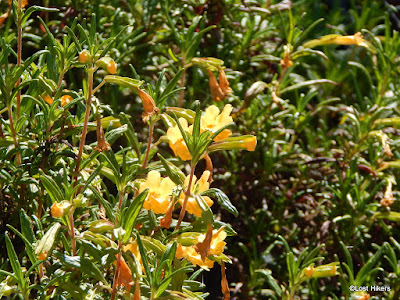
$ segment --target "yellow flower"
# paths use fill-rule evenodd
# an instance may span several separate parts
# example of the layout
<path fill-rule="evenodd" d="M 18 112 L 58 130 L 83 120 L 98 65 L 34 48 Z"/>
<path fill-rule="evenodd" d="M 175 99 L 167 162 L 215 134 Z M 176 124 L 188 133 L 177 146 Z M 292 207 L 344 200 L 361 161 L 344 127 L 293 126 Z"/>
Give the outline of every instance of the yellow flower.
<path fill-rule="evenodd" d="M 251 137 L 246 137 L 245 141 L 244 142 L 244 146 L 247 151 L 254 151 L 256 147 L 257 143 L 257 140 L 255 136 L 249 136 Z"/>
<path fill-rule="evenodd" d="M 185 258 L 191 262 L 192 264 L 197 265 L 205 269 L 213 268 L 214 261 L 213 261 L 206 257 L 204 262 L 201 257 L 201 254 L 197 252 L 195 246 L 188 246 L 188 247 L 178 244 L 176 255 L 177 259 Z M 226 244 L 224 241 L 227 235 L 222 226 L 219 230 L 213 230 L 212 240 L 210 244 L 210 248 L 209 255 L 219 255 L 223 253 L 223 250 Z M 198 241 L 199 243 L 203 242 L 206 237 L 205 233 L 198 236 Z"/>
<path fill-rule="evenodd" d="M 233 122 L 233 120 L 230 115 L 233 109 L 231 105 L 227 103 L 220 114 L 219 108 L 214 105 L 209 106 L 205 111 L 205 112 L 201 118 L 200 128 L 202 132 L 207 130 L 213 133 L 217 131 L 223 127 Z M 233 133 L 229 130 L 225 128 L 218 136 L 214 138 L 214 141 L 219 141 L 228 137 Z"/>
<path fill-rule="evenodd" d="M 196 251 L 193 246 L 188 247 L 180 245 L 179 243 L 177 249 L 176 253 L 176 257 L 179 259 L 184 258 L 188 260 L 194 265 L 200 266 L 200 267 L 208 270 L 209 269 L 213 267 L 214 263 L 215 262 L 209 259 L 210 258 L 205 258 L 205 261 L 203 261 L 200 254 L 196 252 Z"/>
<path fill-rule="evenodd" d="M 192 184 L 190 188 L 191 195 L 197 195 L 209 189 L 209 185 L 210 171 L 205 171 L 197 182 L 197 178 L 194 174 Z M 190 196 L 188 199 L 187 206 L 186 210 L 190 213 L 195 215 L 200 218 L 202 211 L 197 202 L 197 201 L 194 197 Z M 206 196 L 202 196 L 208 206 L 212 206 L 213 202 L 210 198 Z M 179 200 L 180 203 L 183 204 L 185 197 L 185 193 L 181 193 Z M 187 176 L 184 183 L 187 187 L 189 184 L 189 176 Z"/>
<path fill-rule="evenodd" d="M 337 45 L 353 45 L 362 46 L 370 49 L 370 45 L 363 39 L 363 37 L 360 32 L 358 32 L 353 35 L 343 36 L 339 34 L 332 34 L 324 36 L 319 39 L 312 40 L 305 43 L 304 46 L 306 48 L 312 48 L 317 46 L 334 44 Z"/>
<path fill-rule="evenodd" d="M 191 159 L 191 155 L 189 151 L 178 126 L 179 125 L 174 125 L 176 126 L 170 127 L 167 131 L 167 137 L 169 140 L 169 145 L 170 147 L 173 151 L 175 155 L 180 157 L 180 158 L 185 161 Z M 192 126 L 189 127 L 188 124 L 187 120 L 183 118 L 179 118 L 179 122 L 181 125 L 184 131 L 191 133 L 192 131 Z"/>
<path fill-rule="evenodd" d="M 139 245 L 135 242 L 131 241 L 130 243 L 124 246 L 123 247 L 123 251 L 125 252 L 129 251 L 135 256 L 137 260 L 140 264 L 143 272 L 144 272 L 144 268 L 140 252 L 138 246 Z"/>
<path fill-rule="evenodd" d="M 151 210 L 157 214 L 165 214 L 171 201 L 170 198 L 173 190 L 176 186 L 170 178 L 161 178 L 160 172 L 152 170 L 148 173 L 147 180 L 143 183 L 140 186 L 139 192 L 141 192 L 147 188 L 149 189 L 148 195 L 143 205 L 144 209 Z"/>

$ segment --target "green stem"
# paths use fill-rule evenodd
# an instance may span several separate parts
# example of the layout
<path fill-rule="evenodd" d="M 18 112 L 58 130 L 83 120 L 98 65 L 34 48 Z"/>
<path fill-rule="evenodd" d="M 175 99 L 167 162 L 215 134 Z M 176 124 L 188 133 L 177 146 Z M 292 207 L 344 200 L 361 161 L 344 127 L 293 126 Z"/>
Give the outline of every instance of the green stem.
<path fill-rule="evenodd" d="M 73 211 L 72 209 L 69 213 L 70 229 L 71 242 L 72 252 L 72 256 L 75 256 L 76 254 L 76 242 L 75 238 L 74 225 Z"/>
<path fill-rule="evenodd" d="M 64 71 L 61 71 L 58 81 L 56 90 L 55 94 L 56 92 L 56 95 L 61 87 L 62 83 L 62 81 L 66 72 L 66 70 L 62 70 Z"/>
<path fill-rule="evenodd" d="M 185 193 L 185 198 L 183 203 L 176 228 L 177 231 L 180 227 L 180 226 L 185 214 L 188 200 L 190 196 L 191 192 L 192 181 L 194 176 L 194 173 L 196 165 L 192 165 L 190 174 L 189 181 L 187 189 Z"/>
<path fill-rule="evenodd" d="M 21 66 L 22 52 L 22 26 L 21 22 L 22 12 L 22 0 L 18 0 L 18 20 L 17 25 L 18 35 L 17 56 L 17 66 Z M 21 93 L 21 89 L 17 94 L 17 107 L 16 116 L 17 120 L 19 119 L 20 111 Z M 20 85 L 21 79 L 19 78 L 16 84 L 16 89 Z"/>
<path fill-rule="evenodd" d="M 182 65 L 184 68 L 184 70 L 180 79 L 180 88 L 182 88 L 185 86 L 185 78 L 186 70 L 185 66 L 186 58 L 184 53 L 182 56 Z M 184 90 L 182 89 L 181 89 L 179 93 L 179 107 L 182 107 L 183 105 L 184 94 Z"/>

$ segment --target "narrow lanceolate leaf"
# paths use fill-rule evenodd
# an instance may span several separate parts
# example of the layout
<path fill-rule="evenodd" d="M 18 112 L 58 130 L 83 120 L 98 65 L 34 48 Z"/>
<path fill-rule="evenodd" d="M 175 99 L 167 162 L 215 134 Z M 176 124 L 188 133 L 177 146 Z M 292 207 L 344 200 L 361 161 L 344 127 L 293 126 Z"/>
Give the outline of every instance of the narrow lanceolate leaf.
<path fill-rule="evenodd" d="M 133 92 L 137 93 L 140 86 L 143 85 L 143 81 L 140 81 L 136 79 L 128 78 L 130 77 L 125 77 L 114 75 L 108 75 L 104 77 L 104 81 L 108 83 L 113 83 L 125 88 L 130 88 Z"/>
<path fill-rule="evenodd" d="M 133 199 L 128 209 L 123 212 L 121 226 L 122 224 L 122 228 L 125 230 L 124 239 L 124 243 L 128 240 L 131 235 L 136 219 L 143 205 L 145 199 L 146 199 L 148 192 L 147 188 L 146 190 L 140 193 L 137 197 Z"/>
<path fill-rule="evenodd" d="M 219 205 L 229 212 L 236 216 L 238 216 L 238 212 L 229 199 L 222 191 L 216 188 L 212 188 L 210 189 L 205 191 L 200 194 L 203 196 L 208 196 L 212 198 L 216 198 L 219 204 Z"/>
<path fill-rule="evenodd" d="M 293 91 L 297 89 L 309 86 L 320 84 L 330 84 L 335 85 L 337 84 L 333 81 L 326 79 L 319 79 L 317 80 L 311 80 L 305 81 L 292 85 L 281 90 L 280 91 L 281 94 L 286 92 Z"/>
<path fill-rule="evenodd" d="M 360 286 L 365 282 L 365 280 L 375 266 L 377 265 L 380 260 L 382 255 L 386 252 L 386 248 L 388 247 L 388 243 L 386 241 L 381 247 L 366 263 L 360 270 L 357 275 L 355 279 L 355 285 Z"/>
<path fill-rule="evenodd" d="M 23 276 L 21 266 L 19 262 L 18 258 L 13 245 L 7 233 L 6 232 L 5 237 L 6 245 L 8 258 L 13 271 L 17 279 L 19 285 L 23 283 Z"/>
<path fill-rule="evenodd" d="M 64 198 L 60 188 L 54 180 L 49 176 L 41 172 L 40 179 L 41 182 L 45 188 L 50 197 L 53 203 L 54 202 L 60 202 L 65 199 Z"/>
<path fill-rule="evenodd" d="M 271 289 L 275 292 L 277 296 L 281 297 L 282 295 L 282 290 L 278 283 L 276 281 L 271 274 L 270 270 L 260 269 L 255 271 L 257 273 L 259 273 L 265 276 L 267 280 L 267 282 Z"/>
<path fill-rule="evenodd" d="M 61 228 L 61 224 L 57 222 L 47 231 L 40 241 L 37 242 L 35 253 L 39 258 L 40 259 L 44 259 L 48 257 L 56 241 L 59 230 Z"/>
<path fill-rule="evenodd" d="M 158 156 L 168 176 L 175 184 L 179 185 L 183 183 L 185 178 L 185 177 L 182 171 L 177 167 L 173 164 L 167 160 L 160 154 L 158 154 Z"/>

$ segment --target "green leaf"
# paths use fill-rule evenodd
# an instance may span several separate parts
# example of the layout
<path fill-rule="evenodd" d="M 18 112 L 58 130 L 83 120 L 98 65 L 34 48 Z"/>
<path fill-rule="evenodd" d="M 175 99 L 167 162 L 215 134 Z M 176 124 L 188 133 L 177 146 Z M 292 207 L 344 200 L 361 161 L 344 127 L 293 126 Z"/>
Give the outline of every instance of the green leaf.
<path fill-rule="evenodd" d="M 24 281 L 21 265 L 20 264 L 16 253 L 12 243 L 9 237 L 7 231 L 5 234 L 5 239 L 8 257 L 10 263 L 19 285 L 21 285 L 20 288 L 23 289 Z"/>
<path fill-rule="evenodd" d="M 57 222 L 57 223 L 53 224 L 53 225 L 37 243 L 35 253 L 38 256 L 42 254 L 45 254 L 47 258 L 48 257 L 56 242 L 58 233 L 61 227 L 61 224 Z"/>
<path fill-rule="evenodd" d="M 138 196 L 133 199 L 130 205 L 127 210 L 123 212 L 121 225 L 122 227 L 125 231 L 124 238 L 124 242 L 126 242 L 130 237 L 133 230 L 136 219 L 139 213 L 148 194 L 148 190 L 146 189 L 145 191 L 141 192 Z"/>
<path fill-rule="evenodd" d="M 202 196 L 208 196 L 214 198 L 216 198 L 220 206 L 237 217 L 239 214 L 237 210 L 233 205 L 228 197 L 220 190 L 216 188 L 211 188 L 201 193 Z"/>
<path fill-rule="evenodd" d="M 152 286 L 153 284 L 153 279 L 152 275 L 148 262 L 147 257 L 147 253 L 144 247 L 140 236 L 138 232 L 136 232 L 136 239 L 141 256 L 146 275 L 149 282 L 149 285 Z"/>
<path fill-rule="evenodd" d="M 51 177 L 47 175 L 41 170 L 40 169 L 41 174 L 40 176 L 40 180 L 43 185 L 48 193 L 50 197 L 53 202 L 60 202 L 64 200 L 64 196 L 61 191 L 61 189 L 57 184 Z"/>
<path fill-rule="evenodd" d="M 124 125 L 120 127 L 109 131 L 105 134 L 105 138 L 107 142 L 109 142 L 111 146 L 123 133 L 125 133 L 128 129 L 127 125 Z"/>
<path fill-rule="evenodd" d="M 320 84 L 330 84 L 335 85 L 337 84 L 333 81 L 326 79 L 319 79 L 315 80 L 310 80 L 301 82 L 290 86 L 281 90 L 280 89 L 280 94 L 281 94 L 298 89 L 309 86 Z"/>
<path fill-rule="evenodd" d="M 13 231 L 22 239 L 25 244 L 26 248 L 26 253 L 27 251 L 28 256 L 32 263 L 35 263 L 37 260 L 35 253 L 34 248 L 32 244 L 25 236 L 12 226 L 8 224 L 7 223 L 7 227 L 11 229 Z"/>
<path fill-rule="evenodd" d="M 170 94 L 173 92 L 179 80 L 183 73 L 184 69 L 180 69 L 175 75 L 172 79 L 167 85 L 161 94 L 158 98 L 156 102 L 156 106 L 160 108 L 160 109 L 164 106 L 165 102 Z"/>
<path fill-rule="evenodd" d="M 195 198 L 198 204 L 202 211 L 201 215 L 203 220 L 206 224 L 213 224 L 214 220 L 214 216 L 211 209 L 210 208 L 203 197 L 199 195 L 195 195 Z"/>
<path fill-rule="evenodd" d="M 377 264 L 380 260 L 381 257 L 386 250 L 388 244 L 386 241 L 379 249 L 366 263 L 360 270 L 357 275 L 355 279 L 355 285 L 360 286 L 364 284 L 367 278 L 373 270 L 373 269 Z"/>
<path fill-rule="evenodd" d="M 271 271 L 269 270 L 263 269 L 260 269 L 255 271 L 255 272 L 261 274 L 267 279 L 267 283 L 274 292 L 280 297 L 282 296 L 282 290 L 281 288 L 271 274 Z"/>
<path fill-rule="evenodd" d="M 158 154 L 158 156 L 165 170 L 167 175 L 175 184 L 179 185 L 183 183 L 185 179 L 185 175 L 184 174 L 181 170 L 169 161 L 166 159 L 160 154 Z"/>
<path fill-rule="evenodd" d="M 37 11 L 46 12 L 56 12 L 60 11 L 56 8 L 52 8 L 37 6 L 30 6 L 25 12 L 21 20 L 22 27 L 29 18 L 31 14 Z"/>

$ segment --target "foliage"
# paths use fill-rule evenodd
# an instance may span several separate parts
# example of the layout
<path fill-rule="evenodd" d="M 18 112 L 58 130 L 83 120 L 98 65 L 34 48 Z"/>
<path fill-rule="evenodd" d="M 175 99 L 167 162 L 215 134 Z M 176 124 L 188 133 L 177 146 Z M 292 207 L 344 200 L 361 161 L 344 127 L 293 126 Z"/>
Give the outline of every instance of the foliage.
<path fill-rule="evenodd" d="M 0 18 L 0 228 L 0 296 L 22 299 L 203 299 L 368 299 L 399 299 L 400 289 L 398 223 L 400 219 L 397 186 L 400 155 L 398 148 L 398 71 L 400 40 L 396 26 L 397 8 L 384 1 L 235 1 L 231 0 L 185 1 L 30 1 L 18 0 L 0 3 L 3 14 Z M 361 291 L 353 287 L 390 286 L 382 291 Z"/>

